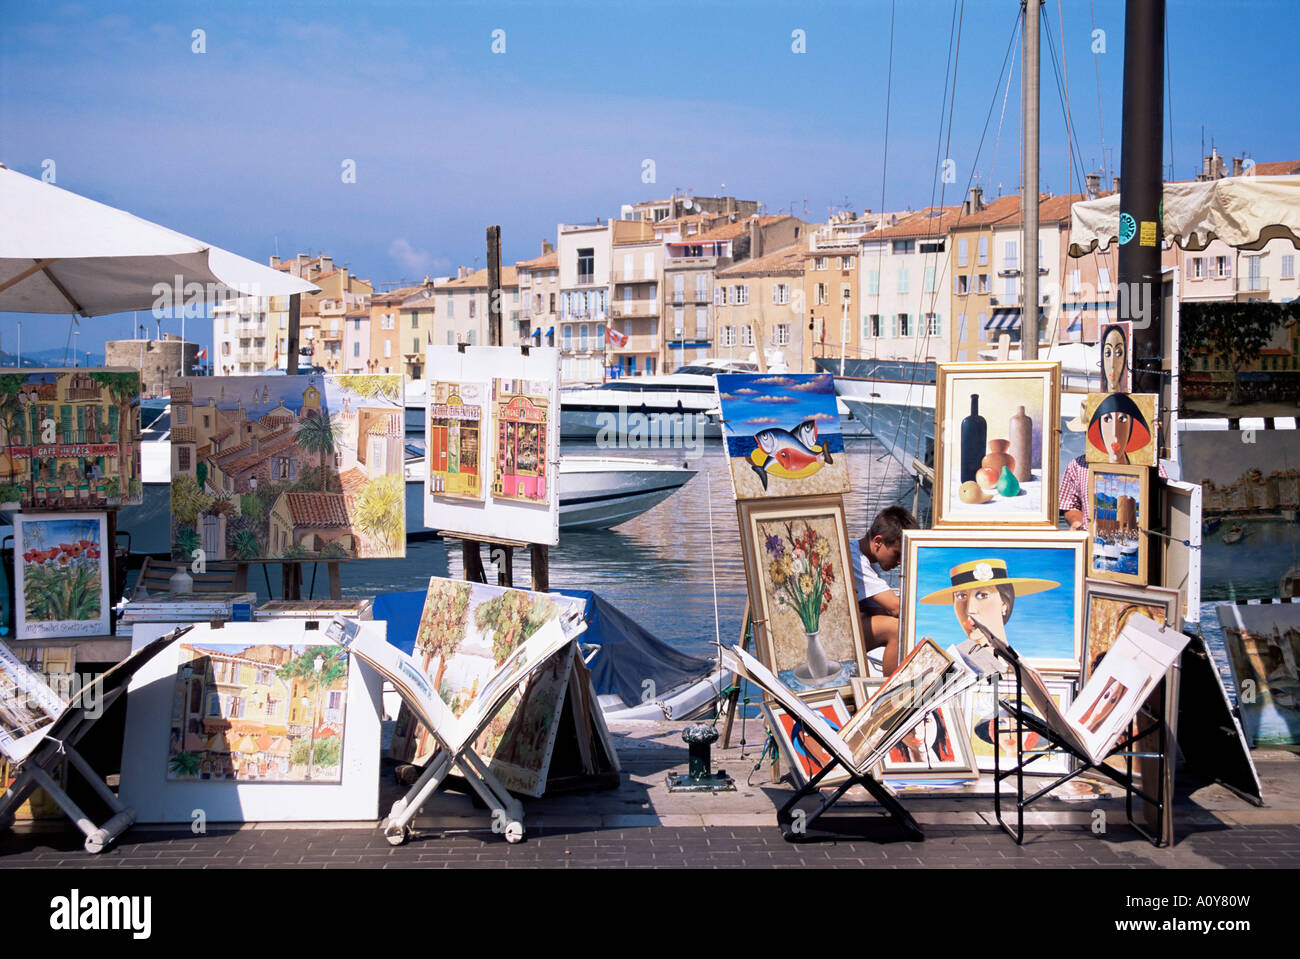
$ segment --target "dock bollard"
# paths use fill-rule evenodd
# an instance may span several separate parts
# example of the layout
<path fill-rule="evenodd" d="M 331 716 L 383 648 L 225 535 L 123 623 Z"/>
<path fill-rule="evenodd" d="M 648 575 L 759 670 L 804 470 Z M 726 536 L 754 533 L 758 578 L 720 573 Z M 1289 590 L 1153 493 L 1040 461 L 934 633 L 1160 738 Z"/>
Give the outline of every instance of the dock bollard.
<path fill-rule="evenodd" d="M 733 779 L 721 769 L 716 774 L 711 772 L 711 746 L 720 736 L 714 725 L 707 723 L 693 723 L 684 729 L 682 737 L 689 747 L 689 771 L 685 774 L 670 774 L 667 778 L 667 784 L 670 792 L 683 791 L 734 791 L 736 787 Z"/>

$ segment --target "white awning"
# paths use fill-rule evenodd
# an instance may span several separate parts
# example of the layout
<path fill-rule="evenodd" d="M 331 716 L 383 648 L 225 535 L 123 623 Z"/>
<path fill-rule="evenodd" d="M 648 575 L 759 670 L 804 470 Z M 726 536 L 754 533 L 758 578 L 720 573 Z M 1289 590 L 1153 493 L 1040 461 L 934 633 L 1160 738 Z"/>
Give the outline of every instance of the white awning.
<path fill-rule="evenodd" d="M 1165 183 L 1163 197 L 1163 238 L 1188 251 L 1202 250 L 1216 237 L 1236 249 L 1261 250 L 1270 240 L 1283 238 L 1300 248 L 1300 176 L 1259 177 L 1255 176 L 1235 176 L 1212 181 Z M 1098 248 L 1105 249 L 1120 236 L 1121 193 L 1072 205 L 1069 256 L 1080 257 Z M 1135 235 L 1129 242 L 1139 242 L 1140 224 L 1131 224 Z"/>

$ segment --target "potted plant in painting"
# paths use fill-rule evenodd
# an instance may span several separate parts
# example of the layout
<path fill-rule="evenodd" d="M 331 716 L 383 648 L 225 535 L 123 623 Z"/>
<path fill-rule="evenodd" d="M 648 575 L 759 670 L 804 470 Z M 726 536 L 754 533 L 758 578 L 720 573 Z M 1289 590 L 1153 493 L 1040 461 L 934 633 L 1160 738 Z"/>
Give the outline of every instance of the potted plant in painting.
<path fill-rule="evenodd" d="M 765 547 L 771 558 L 767 570 L 769 581 L 775 591 L 777 607 L 791 609 L 798 617 L 803 627 L 807 643 L 807 658 L 805 663 L 794 669 L 795 678 L 806 683 L 819 683 L 838 675 L 841 663 L 828 660 L 818 637 L 821 615 L 829 606 L 834 573 L 829 557 L 830 546 L 824 537 L 816 533 L 805 523 L 802 533 L 796 535 L 792 523 L 787 523 L 785 538 L 775 534 L 766 538 Z"/>

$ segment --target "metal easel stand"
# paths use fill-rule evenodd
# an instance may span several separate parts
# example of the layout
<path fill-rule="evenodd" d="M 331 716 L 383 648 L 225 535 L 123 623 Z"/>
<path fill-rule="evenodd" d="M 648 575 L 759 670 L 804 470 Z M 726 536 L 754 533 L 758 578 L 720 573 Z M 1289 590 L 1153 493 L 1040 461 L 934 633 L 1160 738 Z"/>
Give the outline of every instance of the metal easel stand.
<path fill-rule="evenodd" d="M 903 838 L 910 841 L 924 841 L 924 835 L 919 825 L 888 788 L 867 773 L 861 773 L 845 764 L 829 750 L 832 759 L 806 783 L 778 810 L 777 817 L 783 838 L 788 842 L 798 843 L 846 839 L 845 832 L 811 829 L 812 824 L 829 809 L 854 785 L 860 785 L 866 789 L 904 834 Z M 818 783 L 837 766 L 842 766 L 848 773 L 849 779 L 839 785 L 829 797 L 823 795 Z M 801 800 L 816 795 L 819 803 L 811 812 L 794 809 Z"/>
<path fill-rule="evenodd" d="M 995 815 L 1000 826 L 1019 846 L 1024 841 L 1024 810 L 1061 785 L 1090 770 L 1100 773 L 1124 789 L 1126 815 L 1129 825 L 1157 848 L 1165 845 L 1161 836 L 1150 832 L 1133 817 L 1134 796 L 1155 807 L 1162 822 L 1168 797 L 1164 796 L 1165 768 L 1167 761 L 1167 730 L 1163 719 L 1151 717 L 1151 724 L 1143 729 L 1137 720 L 1130 724 L 1129 731 L 1099 763 L 1093 763 L 1087 755 L 1081 754 L 1036 716 L 1023 710 L 1019 705 L 1023 700 L 1022 664 L 1017 660 L 1009 659 L 996 650 L 1015 670 L 1016 698 L 1014 702 L 1000 701 L 999 706 L 1017 721 L 1017 764 L 1012 770 L 1002 771 L 1000 765 L 1000 749 L 994 748 L 994 797 Z M 1054 752 L 1063 752 L 1075 757 L 1077 769 L 1059 777 L 1026 798 L 1024 784 L 1024 770 L 1035 761 Z M 1155 797 L 1138 787 L 1133 778 L 1133 758 L 1157 759 Z M 1015 775 L 1015 804 L 1016 820 L 1014 829 L 1003 817 L 1001 782 Z M 1024 732 L 1027 728 L 1045 738 L 1051 744 L 1047 749 L 1030 751 L 1028 760 L 1024 746 Z M 1138 741 L 1154 733 L 1159 734 L 1159 751 L 1155 753 L 1138 753 L 1130 750 Z M 1107 760 L 1117 756 L 1125 757 L 1125 771 L 1121 772 L 1105 764 Z"/>
<path fill-rule="evenodd" d="M 134 810 L 121 804 L 104 781 L 73 747 L 126 687 L 122 687 L 105 696 L 105 702 L 94 718 L 87 717 L 84 710 L 62 740 L 45 739 L 21 765 L 19 775 L 13 786 L 0 797 L 0 829 L 9 827 L 19 806 L 39 787 L 46 791 L 86 837 L 84 847 L 89 854 L 101 853 L 136 821 Z M 78 806 L 48 771 L 65 757 L 114 814 L 99 826 Z"/>
<path fill-rule="evenodd" d="M 455 765 L 470 785 L 487 806 L 491 814 L 494 831 L 501 831 L 509 844 L 518 843 L 524 838 L 523 811 L 521 803 L 511 795 L 490 770 L 485 762 L 468 748 L 453 760 L 451 751 L 442 743 L 412 788 L 391 807 L 390 814 L 381 824 L 386 840 L 393 846 L 403 845 L 413 833 L 410 823 Z M 499 830 L 496 823 L 504 823 L 504 828 Z"/>

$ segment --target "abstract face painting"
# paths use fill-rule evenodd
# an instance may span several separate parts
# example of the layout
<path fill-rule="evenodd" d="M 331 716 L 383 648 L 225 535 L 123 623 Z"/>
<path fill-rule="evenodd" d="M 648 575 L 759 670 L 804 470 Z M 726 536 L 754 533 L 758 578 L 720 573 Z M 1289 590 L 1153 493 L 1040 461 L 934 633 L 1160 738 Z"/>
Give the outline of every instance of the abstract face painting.
<path fill-rule="evenodd" d="M 1090 394 L 1085 404 L 1084 415 L 1088 422 L 1086 450 L 1087 462 L 1093 462 L 1145 466 L 1156 466 L 1157 446 L 1155 440 L 1155 428 L 1157 421 L 1157 398 L 1155 394 L 1110 393 L 1112 394 Z"/>
<path fill-rule="evenodd" d="M 1101 329 L 1100 345 L 1101 357 L 1101 375 L 1102 391 L 1107 393 L 1126 392 L 1131 391 L 1131 368 L 1130 364 L 1131 322 L 1105 324 Z"/>

